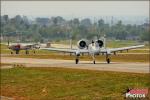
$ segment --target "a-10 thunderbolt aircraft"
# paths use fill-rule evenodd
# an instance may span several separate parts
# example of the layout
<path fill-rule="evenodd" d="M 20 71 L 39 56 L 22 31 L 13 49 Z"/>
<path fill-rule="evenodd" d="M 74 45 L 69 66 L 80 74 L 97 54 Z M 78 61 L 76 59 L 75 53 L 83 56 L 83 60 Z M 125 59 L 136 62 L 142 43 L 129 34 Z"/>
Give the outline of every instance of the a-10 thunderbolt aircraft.
<path fill-rule="evenodd" d="M 93 59 L 93 64 L 95 64 L 95 55 L 104 54 L 106 55 L 106 60 L 109 65 L 110 61 L 110 55 L 112 54 L 116 54 L 116 52 L 125 50 L 129 51 L 128 50 L 137 48 L 145 46 L 143 45 L 139 45 L 126 47 L 116 48 L 106 48 L 105 43 L 106 45 L 105 40 L 105 38 L 101 39 L 98 39 L 94 41 L 92 39 L 92 43 L 87 44 L 89 43 L 85 42 L 87 41 L 83 39 L 78 41 L 77 43 L 78 49 L 73 49 L 69 48 L 71 49 L 67 48 L 69 49 L 65 48 L 67 49 L 59 48 L 41 48 L 39 49 L 53 51 L 63 52 L 70 53 L 74 53 L 76 57 L 75 62 L 77 64 L 78 64 L 80 55 L 86 53 L 90 54 Z"/>
<path fill-rule="evenodd" d="M 39 44 L 24 44 L 20 43 L 9 45 L 9 42 L 8 44 L 8 48 L 12 50 L 11 53 L 12 55 L 14 50 L 16 54 L 19 54 L 20 50 L 25 50 L 25 54 L 29 54 L 29 50 L 33 50 L 35 54 L 35 49 L 39 49 L 40 48 Z"/>

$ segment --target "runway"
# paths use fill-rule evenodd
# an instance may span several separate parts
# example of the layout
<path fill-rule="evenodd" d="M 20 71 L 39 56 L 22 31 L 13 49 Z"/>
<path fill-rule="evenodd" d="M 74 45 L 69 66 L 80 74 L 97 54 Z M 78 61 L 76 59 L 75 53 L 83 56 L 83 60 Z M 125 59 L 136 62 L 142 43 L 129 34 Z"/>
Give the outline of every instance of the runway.
<path fill-rule="evenodd" d="M 96 61 L 96 64 L 93 64 L 92 61 L 82 61 L 82 60 L 78 63 L 80 64 L 75 64 L 75 61 L 73 60 L 61 60 L 49 59 L 45 59 L 29 58 L 23 58 L 7 57 L 1 57 L 1 63 L 12 64 L 21 64 L 25 66 L 26 67 L 58 67 L 67 68 L 84 69 L 93 70 L 110 71 L 114 71 L 125 72 L 142 73 L 149 73 L 149 63 L 138 63 L 132 62 L 134 63 L 124 62 L 112 62 L 109 64 L 108 64 L 105 62 L 100 62 Z M 1 68 L 6 68 L 11 66 L 1 66 Z"/>

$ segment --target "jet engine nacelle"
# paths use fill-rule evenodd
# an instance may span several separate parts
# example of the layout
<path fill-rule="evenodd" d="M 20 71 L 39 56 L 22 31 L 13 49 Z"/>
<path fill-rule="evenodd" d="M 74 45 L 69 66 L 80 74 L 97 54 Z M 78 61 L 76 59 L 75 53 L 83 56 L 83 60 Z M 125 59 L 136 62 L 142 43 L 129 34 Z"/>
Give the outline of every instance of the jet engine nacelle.
<path fill-rule="evenodd" d="M 87 47 L 87 42 L 84 40 L 79 40 L 77 43 L 78 48 L 83 49 Z"/>
<path fill-rule="evenodd" d="M 100 47 L 104 46 L 104 42 L 103 41 L 99 39 L 100 40 L 96 40 L 96 42 L 97 42 L 99 47 Z"/>

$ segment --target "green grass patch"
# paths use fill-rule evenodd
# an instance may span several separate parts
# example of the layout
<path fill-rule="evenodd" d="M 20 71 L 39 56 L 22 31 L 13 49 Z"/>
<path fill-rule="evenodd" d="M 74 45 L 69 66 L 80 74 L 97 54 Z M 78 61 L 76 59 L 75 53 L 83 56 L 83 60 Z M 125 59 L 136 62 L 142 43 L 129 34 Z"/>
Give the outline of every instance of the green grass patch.
<path fill-rule="evenodd" d="M 22 100 L 76 100 L 96 100 L 94 99 L 107 100 L 109 99 L 114 100 L 123 100 L 124 96 L 123 94 L 125 93 L 127 88 L 146 88 L 150 87 L 149 80 L 149 75 L 147 74 L 140 74 L 130 73 L 116 72 L 94 71 L 77 69 L 55 68 L 13 68 L 11 69 L 2 69 L 1 72 L 1 95 L 10 97 L 19 98 L 17 99 L 25 98 Z"/>
<path fill-rule="evenodd" d="M 5 49 L 9 47 L 8 46 L 4 44 L 1 44 L 0 42 L 0 47 L 1 49 Z"/>

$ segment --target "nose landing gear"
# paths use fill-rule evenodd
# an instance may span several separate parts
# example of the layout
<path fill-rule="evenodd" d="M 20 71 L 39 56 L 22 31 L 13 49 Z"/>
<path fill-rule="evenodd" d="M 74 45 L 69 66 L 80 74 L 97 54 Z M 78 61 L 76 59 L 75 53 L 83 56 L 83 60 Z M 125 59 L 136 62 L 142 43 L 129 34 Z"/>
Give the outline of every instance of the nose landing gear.
<path fill-rule="evenodd" d="M 79 61 L 79 60 L 80 59 L 76 59 L 75 61 L 77 65 Z"/>
<path fill-rule="evenodd" d="M 95 60 L 94 59 L 93 64 L 95 64 Z"/>

